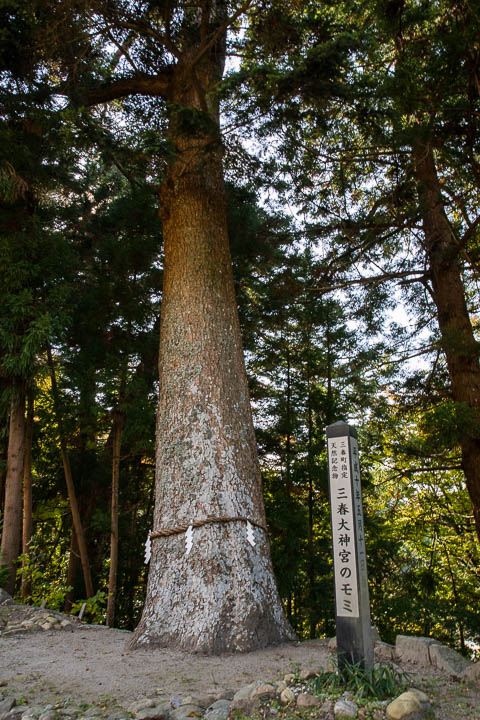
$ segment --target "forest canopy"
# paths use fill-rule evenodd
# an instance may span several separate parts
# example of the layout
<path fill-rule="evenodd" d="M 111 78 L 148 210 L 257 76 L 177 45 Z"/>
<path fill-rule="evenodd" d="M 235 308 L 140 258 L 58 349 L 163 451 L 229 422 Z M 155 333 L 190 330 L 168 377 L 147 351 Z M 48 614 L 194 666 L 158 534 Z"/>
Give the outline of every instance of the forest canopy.
<path fill-rule="evenodd" d="M 136 642 L 151 641 L 150 627 L 164 623 L 152 598 L 159 587 L 185 587 L 186 599 L 216 566 L 222 579 L 234 567 L 239 584 L 262 587 L 237 601 L 242 625 L 220 639 L 192 620 L 203 645 L 190 635 L 174 602 L 169 612 L 179 624 L 182 647 L 218 651 L 249 648 L 263 626 L 260 645 L 293 636 L 274 600 L 271 613 L 258 609 L 266 596 L 276 597 L 298 638 L 334 635 L 335 623 L 325 427 L 341 419 L 355 426 L 359 434 L 372 620 L 386 642 L 399 633 L 430 635 L 478 658 L 480 638 L 480 457 L 479 276 L 480 241 L 480 6 L 477 1 L 358 0 L 354 2 L 125 0 L 6 0 L 0 7 L 0 261 L 2 296 L 0 315 L 0 502 L 2 585 L 25 602 L 76 612 L 86 602 L 88 619 L 137 631 Z M 149 586 L 143 548 L 150 531 L 189 522 L 200 513 L 223 521 L 199 529 L 211 566 L 187 565 L 182 538 L 153 539 Z M 216 544 L 241 545 L 240 515 L 256 525 L 258 562 L 250 577 L 251 547 L 234 557 L 216 554 Z M 213 591 L 204 614 L 213 618 L 218 598 Z M 167 557 L 178 558 L 178 573 L 165 570 Z"/>

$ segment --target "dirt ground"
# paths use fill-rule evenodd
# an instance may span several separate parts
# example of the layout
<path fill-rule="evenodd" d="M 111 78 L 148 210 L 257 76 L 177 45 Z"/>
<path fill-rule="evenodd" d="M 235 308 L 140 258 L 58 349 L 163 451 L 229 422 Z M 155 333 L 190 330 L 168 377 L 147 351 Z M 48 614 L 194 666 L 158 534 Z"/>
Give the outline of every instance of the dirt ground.
<path fill-rule="evenodd" d="M 63 698 L 79 703 L 112 705 L 125 708 L 139 698 L 161 696 L 168 698 L 175 696 L 217 694 L 225 690 L 236 690 L 254 680 L 272 681 L 282 678 L 285 673 L 308 669 L 319 670 L 327 668 L 329 653 L 327 640 L 314 640 L 301 643 L 290 643 L 250 653 L 209 657 L 162 649 L 129 651 L 126 647 L 131 633 L 77 622 L 71 628 L 60 630 L 40 630 L 0 635 L 0 684 L 8 687 L 8 694 L 19 696 L 30 704 L 48 703 Z M 431 696 L 438 720 L 480 720 L 480 687 L 445 677 L 431 669 L 404 666 L 412 675 L 412 684 L 425 690 Z M 0 618 L 11 623 L 32 615 L 33 609 L 16 604 L 0 607 Z"/>

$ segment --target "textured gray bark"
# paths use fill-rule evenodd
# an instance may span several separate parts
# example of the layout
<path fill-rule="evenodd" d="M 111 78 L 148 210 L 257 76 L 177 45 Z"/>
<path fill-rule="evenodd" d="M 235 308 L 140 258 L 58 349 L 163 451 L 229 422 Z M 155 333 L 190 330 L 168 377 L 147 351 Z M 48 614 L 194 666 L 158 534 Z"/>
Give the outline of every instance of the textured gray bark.
<path fill-rule="evenodd" d="M 165 261 L 159 366 L 160 388 L 157 425 L 155 529 L 166 529 L 200 520 L 210 515 L 227 517 L 244 516 L 261 525 L 265 524 L 261 481 L 243 357 L 226 224 L 226 211 L 221 152 L 218 129 L 185 133 L 173 117 L 170 124 L 171 139 L 178 151 L 168 170 L 161 193 Z M 255 547 L 247 542 L 246 523 L 234 521 L 224 524 L 209 524 L 193 531 L 193 550 L 186 556 L 185 534 L 154 540 L 145 609 L 132 645 L 154 644 L 210 653 L 250 650 L 290 639 L 294 636 L 283 614 L 272 571 L 267 533 L 254 527 Z M 211 126 L 217 123 L 217 109 L 206 91 L 202 101 L 197 87 L 211 88 L 222 71 L 208 63 L 197 71 L 197 84 L 189 85 L 184 76 L 173 87 L 175 104 L 205 109 L 208 98 Z"/>
<path fill-rule="evenodd" d="M 160 389 L 157 431 L 157 484 L 154 529 L 169 528 L 213 515 L 229 517 L 243 515 L 264 526 L 265 522 L 260 476 L 241 343 L 226 230 L 223 186 L 220 158 L 211 157 L 190 173 L 170 174 L 164 190 L 165 271 L 160 354 Z M 142 619 L 134 637 L 135 646 L 151 643 L 210 653 L 249 650 L 290 639 L 293 635 L 286 622 L 275 585 L 266 533 L 255 527 L 255 548 L 247 542 L 245 522 L 232 521 L 226 524 L 210 524 L 193 531 L 193 548 L 187 557 L 184 534 L 154 540 L 146 603 Z"/>

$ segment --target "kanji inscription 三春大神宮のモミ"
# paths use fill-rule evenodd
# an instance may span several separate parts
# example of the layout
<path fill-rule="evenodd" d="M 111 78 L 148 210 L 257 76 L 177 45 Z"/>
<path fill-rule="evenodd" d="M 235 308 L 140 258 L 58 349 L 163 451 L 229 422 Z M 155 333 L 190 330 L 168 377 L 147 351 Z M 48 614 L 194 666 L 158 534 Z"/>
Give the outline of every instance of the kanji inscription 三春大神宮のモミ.
<path fill-rule="evenodd" d="M 357 570 L 357 536 L 359 527 L 357 514 L 355 505 L 357 485 L 360 493 L 360 508 L 361 506 L 360 477 L 358 466 L 358 447 L 356 451 L 356 464 L 358 472 L 353 468 L 353 475 L 350 468 L 348 437 L 328 438 L 328 449 L 330 484 L 332 529 L 336 606 L 337 616 L 359 618 Z M 363 519 L 362 521 L 362 537 L 363 535 Z"/>

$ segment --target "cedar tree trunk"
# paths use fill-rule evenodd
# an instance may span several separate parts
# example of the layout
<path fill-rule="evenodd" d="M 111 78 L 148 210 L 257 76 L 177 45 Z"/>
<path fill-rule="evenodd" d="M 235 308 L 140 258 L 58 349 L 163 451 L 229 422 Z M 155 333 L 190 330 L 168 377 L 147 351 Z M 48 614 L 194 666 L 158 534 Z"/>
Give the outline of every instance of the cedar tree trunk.
<path fill-rule="evenodd" d="M 480 381 L 479 348 L 474 336 L 465 300 L 465 292 L 459 260 L 459 246 L 445 212 L 432 146 L 426 142 L 419 142 L 414 147 L 413 152 L 426 250 L 430 271 L 434 299 L 437 310 L 438 321 L 450 379 L 453 400 L 466 406 L 471 412 L 471 421 L 461 434 L 462 464 L 472 505 L 477 536 L 480 542 Z"/>
<path fill-rule="evenodd" d="M 5 505 L 1 546 L 1 561 L 10 569 L 7 581 L 3 587 L 10 595 L 14 595 L 16 574 L 16 565 L 19 555 L 22 527 L 22 496 L 25 424 L 25 391 L 22 383 L 15 384 L 11 405 L 5 491 Z"/>
<path fill-rule="evenodd" d="M 194 110 L 197 114 L 170 113 L 170 140 L 177 150 L 161 189 L 161 200 L 165 256 L 159 363 L 160 382 L 156 448 L 156 499 L 153 530 L 168 529 L 212 516 L 229 517 L 244 516 L 265 527 L 261 481 L 245 371 L 226 224 L 226 208 L 217 107 L 211 93 L 223 70 L 222 51 L 218 44 L 196 68 L 194 79 L 178 64 L 170 87 L 173 107 Z M 185 533 L 153 540 L 146 601 L 143 615 L 132 642 L 132 646 L 158 645 L 212 654 L 250 650 L 290 639 L 294 636 L 283 614 L 272 571 L 267 532 L 254 527 L 255 547 L 247 543 L 246 522 L 232 520 L 223 524 L 212 523 L 193 530 L 193 547 L 187 556 Z"/>

